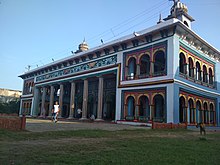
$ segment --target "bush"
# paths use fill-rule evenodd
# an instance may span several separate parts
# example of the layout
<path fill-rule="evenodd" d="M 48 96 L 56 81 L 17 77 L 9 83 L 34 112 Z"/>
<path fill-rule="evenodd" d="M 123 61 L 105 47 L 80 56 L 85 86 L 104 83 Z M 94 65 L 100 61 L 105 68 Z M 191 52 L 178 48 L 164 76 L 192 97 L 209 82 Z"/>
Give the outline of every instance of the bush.
<path fill-rule="evenodd" d="M 9 114 L 14 113 L 18 114 L 19 113 L 19 109 L 20 101 L 11 101 L 7 103 L 0 103 L 0 113 L 4 113 Z"/>

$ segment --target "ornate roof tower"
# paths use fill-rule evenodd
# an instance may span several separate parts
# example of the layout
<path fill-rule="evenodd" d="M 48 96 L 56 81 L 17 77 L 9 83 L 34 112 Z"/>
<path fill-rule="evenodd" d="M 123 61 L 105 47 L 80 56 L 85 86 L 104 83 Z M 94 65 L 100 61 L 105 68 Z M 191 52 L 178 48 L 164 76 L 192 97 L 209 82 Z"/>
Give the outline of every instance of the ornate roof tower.
<path fill-rule="evenodd" d="M 171 6 L 170 15 L 166 18 L 163 20 L 168 20 L 174 18 L 176 18 L 183 22 L 185 25 L 191 29 L 191 22 L 195 21 L 194 20 L 188 13 L 188 9 L 186 5 L 181 2 L 179 1 L 181 0 L 173 0 L 174 3 L 172 7 Z"/>
<path fill-rule="evenodd" d="M 88 44 L 86 43 L 85 39 L 85 37 L 83 41 L 80 45 L 79 43 L 78 50 L 74 53 L 84 52 L 82 51 L 87 51 L 89 48 Z"/>

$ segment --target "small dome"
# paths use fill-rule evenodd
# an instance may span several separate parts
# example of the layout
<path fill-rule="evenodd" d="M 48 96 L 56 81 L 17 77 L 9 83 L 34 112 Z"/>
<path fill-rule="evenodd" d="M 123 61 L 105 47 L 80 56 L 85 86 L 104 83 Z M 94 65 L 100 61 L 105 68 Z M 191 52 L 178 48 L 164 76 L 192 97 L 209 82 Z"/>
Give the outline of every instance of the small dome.
<path fill-rule="evenodd" d="M 180 1 L 180 0 L 176 1 L 175 0 L 174 4 L 171 9 L 171 14 L 172 14 L 182 11 L 186 13 L 188 12 L 188 9 L 186 5 L 181 2 Z"/>
<path fill-rule="evenodd" d="M 86 43 L 85 38 L 81 44 L 79 44 L 78 49 L 75 53 L 84 52 L 82 51 L 87 51 L 89 48 L 88 44 Z"/>
<path fill-rule="evenodd" d="M 85 40 L 78 46 L 80 47 L 78 47 L 80 51 L 85 51 L 89 49 L 89 47 L 87 43 L 86 44 Z"/>

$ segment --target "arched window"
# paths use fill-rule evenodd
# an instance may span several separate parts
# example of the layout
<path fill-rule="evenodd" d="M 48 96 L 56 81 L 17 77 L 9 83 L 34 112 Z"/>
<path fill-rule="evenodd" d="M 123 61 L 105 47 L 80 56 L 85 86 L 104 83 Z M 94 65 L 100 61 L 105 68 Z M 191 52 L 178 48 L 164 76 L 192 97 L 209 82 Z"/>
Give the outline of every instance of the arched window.
<path fill-rule="evenodd" d="M 161 121 L 164 121 L 164 116 L 165 118 L 164 109 L 165 109 L 164 106 L 164 100 L 163 96 L 159 95 L 161 94 L 156 94 L 158 95 L 154 96 L 154 100 L 153 98 L 154 102 L 154 119 Z"/>
<path fill-rule="evenodd" d="M 183 74 L 187 74 L 186 67 L 186 62 L 185 55 L 181 52 L 179 55 L 179 72 Z"/>
<path fill-rule="evenodd" d="M 157 51 L 154 56 L 154 75 L 161 75 L 165 73 L 166 62 L 165 59 L 165 53 L 162 51 Z"/>
<path fill-rule="evenodd" d="M 129 59 L 128 64 L 128 79 L 134 79 L 136 74 L 136 59 L 133 57 Z"/>
<path fill-rule="evenodd" d="M 190 56 L 188 60 L 189 62 L 188 67 L 189 73 L 189 77 L 195 78 L 194 77 L 194 66 L 193 61 L 191 57 Z"/>
<path fill-rule="evenodd" d="M 209 84 L 213 84 L 213 75 L 212 70 L 213 69 L 209 68 Z"/>
<path fill-rule="evenodd" d="M 199 62 L 196 62 L 196 80 L 201 81 L 201 67 Z"/>
<path fill-rule="evenodd" d="M 197 101 L 196 104 L 196 119 L 197 123 L 201 123 L 203 120 L 202 112 L 203 112 L 201 109 L 201 105 L 200 101 Z"/>
<path fill-rule="evenodd" d="M 150 111 L 149 100 L 147 96 L 141 96 L 139 99 L 140 106 L 139 107 L 139 116 L 141 117 L 145 117 L 146 119 L 150 119 Z"/>
<path fill-rule="evenodd" d="M 130 117 L 134 117 L 135 113 L 135 101 L 133 97 L 131 96 L 130 95 L 127 99 L 127 107 L 128 105 L 127 110 L 127 116 Z"/>
<path fill-rule="evenodd" d="M 215 122 L 215 116 L 214 118 L 215 115 L 214 106 L 211 102 L 210 105 L 210 123 L 214 124 Z"/>
<path fill-rule="evenodd" d="M 186 122 L 186 110 L 185 99 L 182 95 L 179 99 L 179 122 L 182 123 Z"/>
<path fill-rule="evenodd" d="M 195 112 L 194 103 L 192 99 L 189 99 L 188 104 L 188 123 L 195 123 Z"/>
<path fill-rule="evenodd" d="M 143 77 L 148 77 L 150 73 L 150 59 L 149 55 L 146 54 L 142 56 L 140 60 L 140 78 Z"/>
<path fill-rule="evenodd" d="M 203 106 L 204 108 L 204 123 L 208 123 L 209 119 L 209 115 L 208 106 L 206 102 L 205 102 Z"/>
<path fill-rule="evenodd" d="M 203 82 L 208 83 L 208 76 L 207 69 L 205 65 L 203 65 Z"/>
<path fill-rule="evenodd" d="M 184 20 L 184 24 L 188 27 L 189 27 L 188 23 L 185 21 Z"/>

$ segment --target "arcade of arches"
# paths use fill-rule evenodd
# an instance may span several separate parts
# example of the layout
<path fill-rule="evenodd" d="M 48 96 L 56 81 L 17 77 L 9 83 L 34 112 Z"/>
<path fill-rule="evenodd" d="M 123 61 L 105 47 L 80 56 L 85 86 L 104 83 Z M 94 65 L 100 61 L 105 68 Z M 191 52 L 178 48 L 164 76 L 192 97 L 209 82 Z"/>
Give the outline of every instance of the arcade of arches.
<path fill-rule="evenodd" d="M 192 125 L 196 124 L 197 123 L 204 123 L 210 125 L 215 125 L 216 123 L 216 116 L 215 105 L 215 101 L 210 99 L 191 94 L 181 91 L 179 97 L 179 122 L 182 123 L 186 123 Z"/>
<path fill-rule="evenodd" d="M 29 115 L 31 114 L 32 100 L 24 100 L 22 103 L 22 107 L 24 114 Z"/>
<path fill-rule="evenodd" d="M 35 79 L 32 79 L 24 81 L 23 94 L 24 95 L 29 94 L 33 94 L 34 80 Z"/>
<path fill-rule="evenodd" d="M 190 80 L 196 80 L 196 82 L 200 82 L 203 85 L 205 85 L 209 87 L 214 87 L 214 76 L 215 78 L 214 71 L 214 65 L 194 55 L 190 52 L 181 47 L 179 55 L 179 69 L 180 75 L 181 75 L 188 78 Z"/>
<path fill-rule="evenodd" d="M 48 86 L 36 87 L 38 91 L 38 94 L 35 93 L 35 100 L 38 100 L 37 107 L 37 116 L 48 117 L 46 116 L 51 116 L 51 111 L 55 102 L 58 101 L 61 110 L 60 117 L 67 118 L 81 118 L 86 119 L 93 115 L 98 119 L 113 120 L 115 119 L 115 115 L 116 83 L 116 74 L 113 73 L 111 74 L 104 75 L 100 77 L 94 77 L 82 80 L 78 80 L 70 82 L 64 82 L 59 84 L 55 84 Z M 22 113 L 30 114 L 30 112 L 26 113 L 25 109 L 27 105 L 23 103 L 22 109 Z M 83 111 L 80 117 L 78 116 L 77 111 L 79 109 Z"/>
<path fill-rule="evenodd" d="M 159 90 L 142 90 L 138 92 L 134 91 L 136 92 L 128 91 L 124 92 L 124 107 L 122 113 L 122 119 L 129 120 L 134 120 L 147 122 L 145 121 L 152 121 L 152 120 L 160 122 L 165 122 L 166 120 L 165 109 L 165 90 L 161 89 L 157 89 Z"/>
<path fill-rule="evenodd" d="M 124 71 L 125 69 L 125 75 L 124 79 L 127 80 L 139 79 L 151 77 L 158 76 L 166 75 L 166 45 L 162 44 L 162 45 L 151 47 L 144 50 L 137 50 L 137 51 L 125 54 L 125 66 Z"/>

